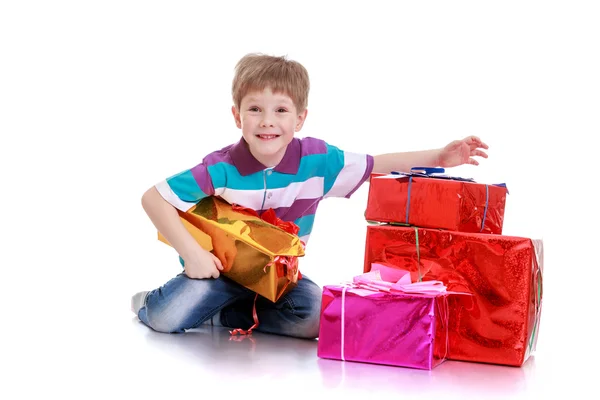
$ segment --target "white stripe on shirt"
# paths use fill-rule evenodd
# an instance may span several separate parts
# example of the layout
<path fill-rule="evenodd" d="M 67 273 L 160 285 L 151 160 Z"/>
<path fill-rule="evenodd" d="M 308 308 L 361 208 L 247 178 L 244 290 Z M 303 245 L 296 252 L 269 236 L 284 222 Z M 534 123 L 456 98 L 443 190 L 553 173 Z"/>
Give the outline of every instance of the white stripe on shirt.
<path fill-rule="evenodd" d="M 214 191 L 220 193 L 221 197 L 231 204 L 237 204 L 257 210 L 270 208 L 289 207 L 298 199 L 315 199 L 319 198 L 323 195 L 324 181 L 324 177 L 314 177 L 302 182 L 294 182 L 283 188 L 268 189 L 265 196 L 265 189 L 257 190 L 239 190 L 227 188 L 216 188 Z"/>
<path fill-rule="evenodd" d="M 333 185 L 330 190 L 324 197 L 344 197 L 353 190 L 363 177 L 367 167 L 367 157 L 363 154 L 344 152 L 344 166 L 338 175 Z"/>
<path fill-rule="evenodd" d="M 183 212 L 187 211 L 197 203 L 187 202 L 180 199 L 173 191 L 165 179 L 157 184 L 154 186 L 157 190 L 165 200 L 175 207 Z"/>

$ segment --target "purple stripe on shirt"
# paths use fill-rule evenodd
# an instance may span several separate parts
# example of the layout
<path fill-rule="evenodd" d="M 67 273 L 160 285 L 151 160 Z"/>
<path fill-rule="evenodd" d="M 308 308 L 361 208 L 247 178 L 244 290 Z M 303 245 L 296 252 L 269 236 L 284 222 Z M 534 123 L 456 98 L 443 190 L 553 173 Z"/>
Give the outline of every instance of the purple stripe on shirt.
<path fill-rule="evenodd" d="M 317 210 L 318 204 L 321 199 L 320 197 L 315 199 L 301 199 L 295 200 L 290 207 L 279 207 L 274 209 L 277 217 L 285 221 L 294 221 L 299 218 L 303 216 L 314 214 Z"/>
<path fill-rule="evenodd" d="M 228 164 L 233 164 L 230 154 L 231 149 L 235 145 L 229 145 L 219 150 L 213 152 L 209 154 L 203 159 L 203 163 L 208 167 L 219 163 L 224 162 Z"/>
<path fill-rule="evenodd" d="M 327 149 L 326 144 L 323 140 L 311 137 L 306 137 L 301 140 L 301 156 L 304 156 L 316 154 L 327 154 Z"/>
<path fill-rule="evenodd" d="M 209 154 L 203 159 L 202 163 L 192 168 L 191 172 L 202 191 L 209 196 L 214 195 L 214 185 L 211 177 L 208 171 L 208 167 L 212 166 L 219 163 L 225 163 L 233 165 L 230 154 L 231 148 L 235 145 L 229 145 L 221 149 L 213 152 Z"/>
<path fill-rule="evenodd" d="M 191 169 L 191 172 L 196 182 L 202 191 L 208 196 L 214 195 L 214 188 L 211 177 L 205 164 L 199 164 Z"/>
<path fill-rule="evenodd" d="M 275 171 L 288 174 L 297 174 L 300 163 L 301 155 L 301 148 L 300 139 L 294 138 L 288 145 L 285 152 L 283 157 L 279 164 L 274 168 Z"/>

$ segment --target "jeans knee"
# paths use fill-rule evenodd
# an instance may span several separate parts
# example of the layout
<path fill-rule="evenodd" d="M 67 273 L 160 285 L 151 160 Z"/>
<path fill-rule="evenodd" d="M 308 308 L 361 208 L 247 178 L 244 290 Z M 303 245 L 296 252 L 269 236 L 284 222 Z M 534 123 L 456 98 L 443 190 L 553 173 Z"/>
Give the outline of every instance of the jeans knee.
<path fill-rule="evenodd" d="M 292 304 L 291 306 L 293 314 L 298 318 L 295 328 L 294 336 L 306 339 L 315 339 L 319 336 L 319 331 L 321 307 L 321 289 L 316 285 L 306 292 L 305 296 L 303 296 L 301 304 Z"/>
<path fill-rule="evenodd" d="M 203 315 L 202 305 L 209 296 L 208 283 L 201 280 L 194 280 L 184 277 L 180 277 L 167 288 L 164 287 L 151 292 L 147 296 L 145 309 L 140 310 L 140 319 L 155 331 L 166 333 L 176 333 L 183 332 L 187 329 L 193 328 L 195 323 L 199 322 Z"/>
<path fill-rule="evenodd" d="M 146 316 L 145 321 L 148 326 L 154 330 L 158 332 L 165 333 L 180 333 L 185 331 L 185 329 L 182 325 L 182 321 L 181 321 L 174 315 L 165 310 L 158 309 L 154 308 L 145 308 Z"/>
<path fill-rule="evenodd" d="M 140 320 L 155 331 L 169 333 L 181 333 L 197 327 L 214 313 L 217 309 L 231 300 L 244 294 L 246 289 L 240 285 L 236 285 L 222 277 L 218 279 L 191 279 L 182 273 L 168 282 L 160 288 L 152 291 L 147 295 L 145 308 L 141 309 L 139 314 Z"/>
<path fill-rule="evenodd" d="M 305 339 L 314 339 L 318 338 L 319 333 L 320 315 L 320 307 L 309 314 L 307 314 L 300 324 L 297 325 L 297 330 L 295 336 Z"/>

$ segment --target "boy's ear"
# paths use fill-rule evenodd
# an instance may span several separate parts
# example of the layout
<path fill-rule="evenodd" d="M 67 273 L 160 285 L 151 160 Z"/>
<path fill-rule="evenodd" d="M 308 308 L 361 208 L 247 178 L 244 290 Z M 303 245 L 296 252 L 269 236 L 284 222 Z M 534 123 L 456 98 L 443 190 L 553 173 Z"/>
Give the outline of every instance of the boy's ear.
<path fill-rule="evenodd" d="M 240 114 L 234 105 L 231 109 L 233 114 L 236 125 L 240 130 L 242 127 Z"/>
<path fill-rule="evenodd" d="M 298 118 L 297 123 L 295 130 L 297 132 L 301 130 L 306 119 L 307 114 L 308 110 L 306 108 L 303 112 L 298 114 Z"/>

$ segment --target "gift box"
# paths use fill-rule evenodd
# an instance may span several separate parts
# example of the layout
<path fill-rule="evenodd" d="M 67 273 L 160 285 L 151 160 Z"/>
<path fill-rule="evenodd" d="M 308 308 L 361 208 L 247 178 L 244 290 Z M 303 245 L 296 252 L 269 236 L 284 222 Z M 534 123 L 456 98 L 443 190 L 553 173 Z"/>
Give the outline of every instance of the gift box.
<path fill-rule="evenodd" d="M 403 174 L 372 174 L 370 181 L 365 218 L 369 221 L 410 225 L 428 228 L 443 229 L 460 232 L 502 234 L 507 189 L 504 184 L 493 185 L 477 183 L 470 179 L 437 175 L 429 171 L 441 172 L 445 170 L 427 168 L 424 173 L 414 172 Z"/>
<path fill-rule="evenodd" d="M 320 358 L 388 365 L 430 370 L 444 361 L 448 350 L 447 335 L 447 323 L 448 313 L 445 289 L 441 282 L 411 283 L 410 274 L 389 268 L 387 272 L 384 265 L 375 264 L 370 272 L 356 277 L 351 284 L 333 285 L 324 285 L 320 318 L 320 328 L 317 353 Z"/>
<path fill-rule="evenodd" d="M 262 296 L 274 302 L 294 287 L 302 276 L 298 269 L 298 257 L 304 256 L 304 245 L 297 236 L 298 227 L 291 222 L 285 222 L 276 217 L 275 212 L 271 209 L 266 211 L 259 216 L 255 211 L 228 203 L 217 197 L 212 196 L 203 199 L 187 212 L 178 211 L 181 220 L 188 231 L 203 248 L 217 256 L 224 267 L 222 274 Z M 170 245 L 164 236 L 159 233 L 159 240 Z"/>
<path fill-rule="evenodd" d="M 372 262 L 408 271 L 415 281 L 441 280 L 447 287 L 449 291 L 473 294 L 470 296 L 456 296 L 449 299 L 448 359 L 516 366 L 521 366 L 535 350 L 539 329 L 542 298 L 543 244 L 541 240 L 510 236 L 453 232 L 412 227 L 388 226 L 367 226 L 364 272 L 370 271 Z"/>

